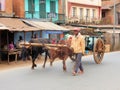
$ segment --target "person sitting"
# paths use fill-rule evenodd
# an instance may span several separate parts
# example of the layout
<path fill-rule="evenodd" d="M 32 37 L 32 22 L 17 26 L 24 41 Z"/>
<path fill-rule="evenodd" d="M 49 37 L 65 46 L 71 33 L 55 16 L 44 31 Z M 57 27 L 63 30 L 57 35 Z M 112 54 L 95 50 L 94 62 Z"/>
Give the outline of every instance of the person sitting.
<path fill-rule="evenodd" d="M 16 44 L 16 48 L 21 49 L 21 53 L 20 58 L 24 61 L 27 59 L 29 59 L 29 53 L 28 55 L 29 51 L 28 53 L 29 47 L 30 46 L 25 46 L 22 44 L 29 44 L 29 42 L 23 40 L 22 36 L 19 36 L 19 39 L 17 43 Z"/>
<path fill-rule="evenodd" d="M 51 44 L 56 44 L 56 39 L 52 39 Z"/>
<path fill-rule="evenodd" d="M 14 45 L 12 40 L 9 45 L 9 50 L 14 50 Z"/>
<path fill-rule="evenodd" d="M 16 48 L 21 49 L 23 47 L 25 46 L 21 44 L 24 44 L 25 41 L 23 40 L 22 36 L 19 36 L 19 39 L 16 44 Z"/>

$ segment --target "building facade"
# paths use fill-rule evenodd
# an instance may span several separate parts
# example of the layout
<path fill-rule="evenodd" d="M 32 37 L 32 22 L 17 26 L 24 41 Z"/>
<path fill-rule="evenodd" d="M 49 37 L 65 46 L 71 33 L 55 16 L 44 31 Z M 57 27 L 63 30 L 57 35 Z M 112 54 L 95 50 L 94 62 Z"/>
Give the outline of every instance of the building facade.
<path fill-rule="evenodd" d="M 10 17 L 14 15 L 13 8 L 13 4 L 12 0 L 0 0 L 0 16 L 6 16 Z"/>
<path fill-rule="evenodd" d="M 120 24 L 120 0 L 114 0 L 116 1 L 112 0 L 108 0 L 106 1 L 102 1 L 102 20 L 104 24 L 114 24 L 114 6 L 115 4 L 115 11 L 116 9 L 115 14 L 116 14 L 115 17 L 116 16 L 115 20 L 115 24 Z"/>
<path fill-rule="evenodd" d="M 18 17 L 22 18 L 37 19 L 51 20 L 51 18 L 53 22 L 58 20 L 58 6 L 59 0 L 13 0 L 14 2 L 14 7 L 15 15 Z"/>
<path fill-rule="evenodd" d="M 84 22 L 82 23 L 97 21 L 101 19 L 101 0 L 66 0 L 66 16 L 68 21 L 73 21 L 82 22 L 80 23 Z"/>

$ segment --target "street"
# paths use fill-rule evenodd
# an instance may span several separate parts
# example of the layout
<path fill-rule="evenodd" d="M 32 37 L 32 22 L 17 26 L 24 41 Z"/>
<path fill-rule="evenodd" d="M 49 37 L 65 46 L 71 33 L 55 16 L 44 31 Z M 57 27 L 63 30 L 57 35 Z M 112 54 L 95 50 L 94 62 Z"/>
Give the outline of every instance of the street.
<path fill-rule="evenodd" d="M 84 74 L 75 76 L 72 76 L 72 67 L 74 63 L 70 60 L 68 58 L 67 62 L 66 60 L 67 72 L 63 72 L 62 65 L 62 61 L 56 61 L 54 62 L 52 68 L 49 64 L 48 62 L 46 65 L 46 69 L 42 68 L 42 64 L 37 64 L 38 66 L 35 70 L 31 70 L 31 67 L 29 66 L 20 67 L 12 69 L 0 71 L 0 90 L 120 90 L 120 70 L 119 72 L 120 64 L 120 51 L 116 51 L 118 52 L 105 53 L 105 55 L 101 64 L 96 64 L 93 59 L 93 57 L 92 55 L 88 56 L 84 56 L 82 59 L 82 61 L 84 69 Z"/>

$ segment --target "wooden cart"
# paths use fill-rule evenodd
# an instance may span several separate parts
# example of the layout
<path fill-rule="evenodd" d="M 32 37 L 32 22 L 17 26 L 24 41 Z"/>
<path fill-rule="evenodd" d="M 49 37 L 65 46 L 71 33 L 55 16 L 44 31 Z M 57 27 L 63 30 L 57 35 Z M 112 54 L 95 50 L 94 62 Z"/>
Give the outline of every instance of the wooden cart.
<path fill-rule="evenodd" d="M 100 64 L 102 61 L 104 56 L 105 50 L 104 40 L 102 38 L 98 37 L 97 38 L 94 44 L 92 49 L 94 50 L 91 50 L 93 54 L 94 60 L 96 63 L 96 64 Z M 44 46 L 49 49 L 51 47 L 57 48 L 58 47 L 69 47 L 67 45 L 59 44 L 53 44 L 39 43 L 31 43 L 29 44 L 23 44 L 26 46 Z M 74 55 L 70 58 L 74 60 L 75 56 Z"/>

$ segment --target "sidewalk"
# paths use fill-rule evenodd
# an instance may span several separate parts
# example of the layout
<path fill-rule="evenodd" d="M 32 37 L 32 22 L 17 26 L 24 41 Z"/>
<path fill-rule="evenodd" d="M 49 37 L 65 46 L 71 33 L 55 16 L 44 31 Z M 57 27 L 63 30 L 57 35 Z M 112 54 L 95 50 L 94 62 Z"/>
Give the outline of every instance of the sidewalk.
<path fill-rule="evenodd" d="M 25 60 L 27 61 L 19 60 L 17 62 L 13 61 L 11 61 L 8 65 L 7 60 L 4 61 L 3 60 L 0 64 L 0 72 L 1 70 L 5 70 L 12 69 L 18 67 L 30 66 L 31 69 L 32 61 L 30 60 Z M 36 64 L 43 64 L 44 58 L 44 56 L 42 56 L 41 59 L 36 60 Z M 47 62 L 49 61 L 48 59 Z"/>

